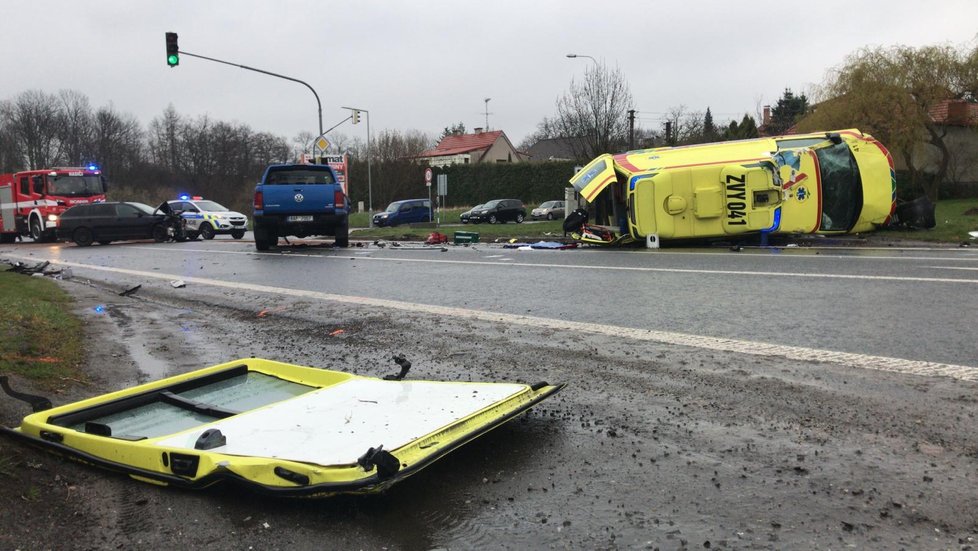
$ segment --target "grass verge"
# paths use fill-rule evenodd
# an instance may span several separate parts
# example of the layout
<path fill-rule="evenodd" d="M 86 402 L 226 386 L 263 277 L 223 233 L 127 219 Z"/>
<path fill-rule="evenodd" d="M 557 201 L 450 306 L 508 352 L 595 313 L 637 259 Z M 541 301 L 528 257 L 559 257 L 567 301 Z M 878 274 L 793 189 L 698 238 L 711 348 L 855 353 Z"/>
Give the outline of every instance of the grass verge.
<path fill-rule="evenodd" d="M 968 231 L 978 231 L 978 198 L 940 200 L 937 204 L 935 210 L 936 225 L 934 229 L 903 232 L 907 238 L 928 241 L 954 243 L 971 242 Z"/>
<path fill-rule="evenodd" d="M 16 374 L 30 379 L 45 387 L 53 386 L 65 378 L 78 378 L 84 353 L 82 341 L 82 323 L 70 311 L 71 297 L 50 280 L 39 277 L 29 277 L 3 269 L 0 273 L 0 308 L 4 313 L 0 318 L 0 374 Z"/>

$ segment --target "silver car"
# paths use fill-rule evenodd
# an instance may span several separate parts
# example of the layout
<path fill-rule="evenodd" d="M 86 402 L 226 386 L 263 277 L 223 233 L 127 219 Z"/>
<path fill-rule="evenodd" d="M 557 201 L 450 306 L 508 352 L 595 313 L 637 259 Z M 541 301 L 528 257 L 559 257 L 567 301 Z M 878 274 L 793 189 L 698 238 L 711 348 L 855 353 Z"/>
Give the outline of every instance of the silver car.
<path fill-rule="evenodd" d="M 531 214 L 531 219 L 536 220 L 542 219 L 553 220 L 559 218 L 564 218 L 565 214 L 565 202 L 555 200 L 542 203 L 539 207 L 532 209 Z"/>

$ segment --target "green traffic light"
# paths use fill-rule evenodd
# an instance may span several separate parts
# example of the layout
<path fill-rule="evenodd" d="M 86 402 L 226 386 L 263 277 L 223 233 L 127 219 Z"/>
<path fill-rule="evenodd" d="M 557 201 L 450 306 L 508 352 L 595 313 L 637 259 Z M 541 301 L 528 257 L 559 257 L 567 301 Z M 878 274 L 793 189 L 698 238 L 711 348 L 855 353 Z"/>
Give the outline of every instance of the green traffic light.
<path fill-rule="evenodd" d="M 172 67 L 175 66 L 179 65 L 179 56 L 174 54 L 172 54 L 167 57 L 167 61 L 168 65 Z"/>

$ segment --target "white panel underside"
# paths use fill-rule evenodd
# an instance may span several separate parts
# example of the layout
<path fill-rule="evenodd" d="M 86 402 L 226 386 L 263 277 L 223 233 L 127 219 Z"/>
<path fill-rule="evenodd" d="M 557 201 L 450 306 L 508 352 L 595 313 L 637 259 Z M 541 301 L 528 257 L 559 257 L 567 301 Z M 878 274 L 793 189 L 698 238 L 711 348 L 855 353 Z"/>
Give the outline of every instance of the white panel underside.
<path fill-rule="evenodd" d="M 509 397 L 525 389 L 526 385 L 413 381 L 408 382 L 367 379 L 354 379 L 343 383 L 321 389 L 263 408 L 231 417 L 159 441 L 157 445 L 192 450 L 199 435 L 208 428 L 218 428 L 225 436 L 228 444 L 207 451 L 234 455 L 278 458 L 324 465 L 353 464 L 368 448 L 383 445 L 385 450 L 391 451 Z"/>

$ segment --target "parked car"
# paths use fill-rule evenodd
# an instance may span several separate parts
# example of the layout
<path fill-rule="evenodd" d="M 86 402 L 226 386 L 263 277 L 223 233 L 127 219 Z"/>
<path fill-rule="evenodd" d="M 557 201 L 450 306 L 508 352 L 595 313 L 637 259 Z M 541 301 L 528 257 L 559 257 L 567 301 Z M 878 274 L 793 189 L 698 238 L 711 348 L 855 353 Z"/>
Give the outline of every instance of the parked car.
<path fill-rule="evenodd" d="M 207 240 L 213 239 L 217 234 L 229 234 L 235 239 L 242 239 L 247 229 L 247 217 L 240 213 L 232 211 L 216 202 L 198 197 L 183 196 L 179 199 L 168 201 L 171 208 L 185 219 L 188 238 L 192 240 L 201 237 Z"/>
<path fill-rule="evenodd" d="M 555 200 L 542 203 L 539 207 L 532 209 L 530 215 L 533 220 L 545 219 L 552 220 L 559 218 L 564 218 L 565 214 L 565 202 Z"/>
<path fill-rule="evenodd" d="M 487 222 L 491 224 L 497 223 L 504 223 L 508 221 L 514 221 L 517 223 L 522 223 L 526 216 L 526 212 L 521 201 L 516 199 L 496 199 L 486 203 L 480 208 L 474 209 L 469 216 L 469 220 L 475 223 Z"/>
<path fill-rule="evenodd" d="M 892 158 L 884 146 L 873 137 L 854 129 L 634 151 L 615 155 L 603 154 L 589 163 L 571 179 L 571 184 L 590 205 L 595 224 L 608 225 L 635 239 L 645 239 L 651 247 L 660 239 L 725 237 L 753 233 L 801 233 L 840 234 L 870 231 L 889 223 L 894 212 L 896 191 Z"/>
<path fill-rule="evenodd" d="M 480 209 L 485 205 L 480 204 L 460 214 L 460 221 L 463 225 L 469 223 L 470 217 L 473 211 Z"/>
<path fill-rule="evenodd" d="M 412 199 L 397 201 L 390 203 L 385 211 L 378 213 L 373 216 L 373 224 L 378 227 L 389 226 L 396 226 L 402 224 L 429 222 L 432 216 L 431 203 L 429 199 Z"/>
<path fill-rule="evenodd" d="M 102 202 L 72 206 L 61 215 L 57 233 L 59 239 L 73 241 L 79 246 L 88 246 L 95 242 L 105 245 L 113 241 L 151 238 L 159 242 L 166 241 L 167 231 L 165 224 L 166 217 L 162 212 L 142 203 L 134 202 Z"/>

